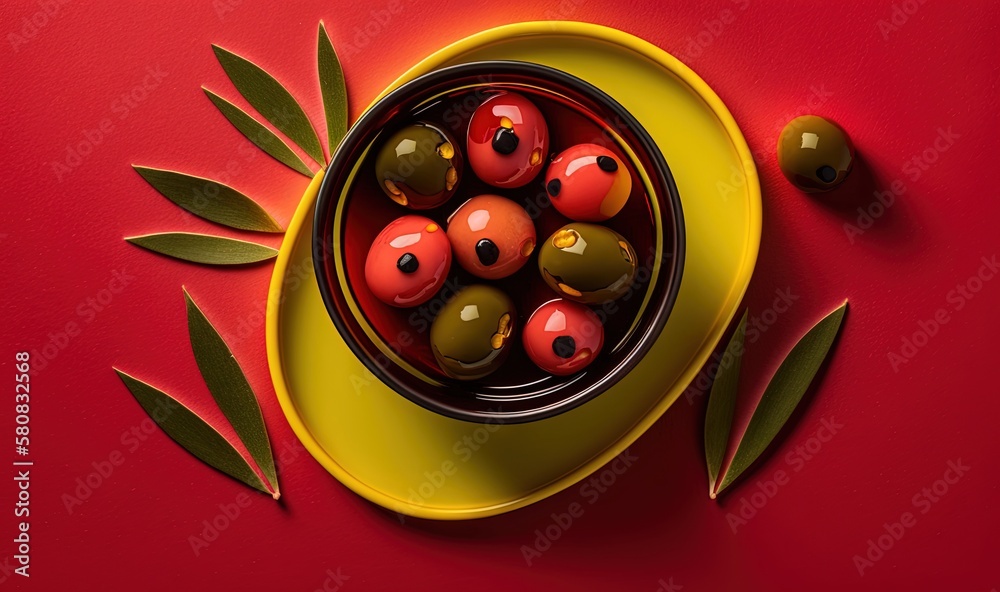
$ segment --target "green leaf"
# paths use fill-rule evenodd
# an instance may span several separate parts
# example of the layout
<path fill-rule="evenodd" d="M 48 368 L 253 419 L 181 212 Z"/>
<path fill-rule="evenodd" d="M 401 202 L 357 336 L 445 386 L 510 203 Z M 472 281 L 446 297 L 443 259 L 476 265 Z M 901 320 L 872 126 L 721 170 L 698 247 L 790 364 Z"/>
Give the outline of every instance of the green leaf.
<path fill-rule="evenodd" d="M 236 265 L 254 263 L 274 258 L 278 251 L 270 247 L 250 242 L 216 236 L 180 232 L 143 235 L 125 238 L 127 242 L 164 255 L 191 262 L 213 265 Z"/>
<path fill-rule="evenodd" d="M 709 479 L 709 487 L 710 497 L 715 497 L 715 486 L 725 454 L 731 429 L 738 389 L 738 384 L 744 347 L 747 317 L 746 310 L 729 342 L 722 359 L 719 363 L 719 369 L 711 388 L 705 420 L 705 450 Z"/>
<path fill-rule="evenodd" d="M 198 367 L 211 394 L 267 479 L 276 495 L 279 491 L 274 463 L 268 435 L 257 399 L 244 374 L 228 346 L 193 300 L 185 289 L 184 294 L 186 302 L 190 341 Z"/>
<path fill-rule="evenodd" d="M 284 230 L 262 207 L 245 195 L 227 186 L 215 181 L 178 172 L 133 165 L 134 169 L 162 195 L 189 212 L 205 219 L 230 227 L 245 230 L 280 233 Z"/>
<path fill-rule="evenodd" d="M 254 63 L 213 44 L 213 49 L 224 70 L 238 91 L 260 114 L 294 142 L 319 163 L 325 162 L 322 149 L 317 135 L 305 113 L 289 92 L 273 77 Z"/>
<path fill-rule="evenodd" d="M 322 21 L 319 26 L 318 47 L 318 70 L 328 135 L 328 147 L 331 157 L 348 129 L 348 102 L 347 91 L 343 72 L 340 62 Z"/>
<path fill-rule="evenodd" d="M 742 438 L 732 461 L 716 493 L 721 492 L 744 472 L 766 449 L 794 411 L 826 357 L 842 323 L 847 305 L 847 300 L 842 306 L 830 313 L 809 330 L 789 352 L 770 381 L 758 405 Z"/>
<path fill-rule="evenodd" d="M 265 493 L 271 493 L 257 474 L 235 448 L 216 430 L 188 408 L 169 395 L 115 368 L 116 373 L 149 416 L 176 442 L 196 457 L 207 464 L 248 485 Z"/>
<path fill-rule="evenodd" d="M 203 87 L 205 93 L 227 119 L 247 138 L 266 153 L 281 163 L 298 172 L 309 177 L 313 177 L 313 172 L 291 148 L 273 132 L 243 110 L 237 106 L 209 90 Z"/>

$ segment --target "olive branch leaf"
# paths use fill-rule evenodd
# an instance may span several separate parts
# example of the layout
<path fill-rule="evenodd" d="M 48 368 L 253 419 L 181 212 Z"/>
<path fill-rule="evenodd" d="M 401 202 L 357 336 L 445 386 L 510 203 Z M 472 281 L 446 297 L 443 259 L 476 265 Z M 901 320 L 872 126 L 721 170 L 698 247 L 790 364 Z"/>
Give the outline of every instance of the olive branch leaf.
<path fill-rule="evenodd" d="M 266 428 L 258 401 L 243 372 L 226 343 L 186 290 L 182 288 L 185 298 L 191 347 L 202 377 L 212 396 L 267 481 L 263 481 L 246 460 L 217 430 L 196 414 L 169 395 L 117 369 L 118 375 L 149 416 L 173 439 L 192 454 L 207 464 L 277 499 L 280 495 L 274 461 Z M 169 412 L 157 414 L 155 410 L 164 408 Z"/>
<path fill-rule="evenodd" d="M 706 464 L 708 469 L 710 497 L 714 499 L 740 476 L 763 454 L 793 413 L 827 356 L 841 326 L 847 306 L 846 299 L 841 306 L 829 313 L 802 336 L 785 357 L 769 382 L 752 416 L 747 428 L 737 444 L 737 449 L 728 467 L 723 472 L 722 467 L 725 449 L 731 432 L 736 399 L 747 316 L 745 312 L 725 351 L 735 362 L 721 368 L 712 386 L 706 414 L 705 433 Z"/>
<path fill-rule="evenodd" d="M 294 142 L 307 154 L 318 163 L 325 162 L 322 148 L 315 130 L 301 106 L 281 83 L 259 66 L 244 58 L 217 45 L 212 45 L 215 55 L 233 84 L 240 93 L 254 109 L 279 130 Z"/>
<path fill-rule="evenodd" d="M 151 251 L 185 261 L 213 265 L 242 265 L 256 263 L 274 258 L 279 251 L 270 247 L 251 242 L 211 235 L 177 232 L 151 234 L 125 238 L 126 241 Z"/>
<path fill-rule="evenodd" d="M 259 403 L 231 349 L 184 288 L 190 343 L 204 383 L 261 473 L 216 429 L 169 394 L 118 369 L 113 368 L 142 408 L 172 439 L 201 461 L 248 485 L 278 499 L 280 494 L 273 454 Z M 222 182 L 174 171 L 133 164 L 134 168 L 155 190 L 181 208 L 208 221 L 239 230 L 283 234 L 284 228 L 254 200 Z M 316 131 L 301 106 L 280 82 L 253 62 L 214 44 L 213 51 L 237 91 L 262 117 L 323 168 L 327 163 Z M 278 251 L 265 245 L 221 236 L 184 232 L 162 232 L 124 238 L 127 242 L 156 253 L 191 262 L 212 265 L 240 265 L 274 259 Z M 327 148 L 331 156 L 347 131 L 349 114 L 343 70 L 323 23 L 319 24 L 317 66 L 327 128 Z M 315 172 L 282 138 L 251 114 L 203 86 L 206 96 L 235 128 L 261 150 L 279 162 L 310 178 Z"/>
<path fill-rule="evenodd" d="M 272 233 L 283 233 L 284 229 L 260 206 L 247 196 L 232 188 L 216 181 L 179 172 L 136 165 L 132 165 L 134 169 L 155 189 L 166 198 L 192 214 L 213 222 L 236 229 Z"/>

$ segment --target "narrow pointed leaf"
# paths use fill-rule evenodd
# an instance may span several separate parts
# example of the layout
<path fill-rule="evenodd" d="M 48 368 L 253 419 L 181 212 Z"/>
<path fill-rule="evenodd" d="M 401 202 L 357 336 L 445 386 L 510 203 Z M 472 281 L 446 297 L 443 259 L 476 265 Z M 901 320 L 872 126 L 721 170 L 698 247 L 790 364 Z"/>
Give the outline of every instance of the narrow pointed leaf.
<path fill-rule="evenodd" d="M 319 163 L 325 162 L 322 149 L 317 135 L 304 111 L 287 90 L 275 79 L 260 67 L 246 59 L 213 44 L 214 52 L 235 87 L 250 104 L 265 118 Z"/>
<path fill-rule="evenodd" d="M 761 455 L 784 425 L 800 401 L 826 357 L 841 325 L 847 305 L 846 300 L 843 305 L 830 313 L 809 330 L 792 349 L 783 361 L 767 386 L 718 490 L 720 492 L 733 482 Z"/>
<path fill-rule="evenodd" d="M 244 374 L 228 346 L 187 292 L 184 290 L 187 312 L 190 341 L 198 367 L 210 392 L 276 493 L 279 491 L 271 448 L 266 428 L 257 399 Z"/>
<path fill-rule="evenodd" d="M 318 71 L 326 121 L 328 140 L 328 147 L 331 158 L 341 140 L 346 133 L 348 125 L 348 102 L 346 86 L 343 71 L 338 57 L 328 35 L 324 25 L 321 20 L 319 27 L 318 50 Z"/>
<path fill-rule="evenodd" d="M 245 230 L 280 233 L 284 230 L 262 207 L 245 195 L 227 186 L 215 181 L 178 172 L 133 165 L 134 169 L 162 195 L 189 212 L 205 219 L 230 227 Z"/>
<path fill-rule="evenodd" d="M 722 359 L 719 363 L 719 369 L 711 388 L 706 415 L 705 428 L 705 449 L 709 480 L 709 492 L 713 499 L 718 476 L 725 454 L 731 430 L 737 395 L 741 363 L 744 350 L 744 340 L 746 329 L 747 313 L 746 310 L 729 342 Z"/>
<path fill-rule="evenodd" d="M 177 232 L 153 234 L 125 238 L 127 242 L 164 255 L 191 262 L 213 265 L 237 265 L 254 263 L 271 259 L 277 255 L 277 250 L 267 246 L 245 241 L 216 236 L 190 233 Z"/>
<path fill-rule="evenodd" d="M 237 106 L 209 90 L 203 87 L 205 93 L 232 125 L 258 147 L 273 158 L 292 169 L 309 177 L 313 177 L 313 172 L 289 146 L 268 128 Z"/>
<path fill-rule="evenodd" d="M 156 388 L 115 368 L 119 377 L 147 413 L 164 431 L 167 435 L 193 455 L 207 464 L 248 485 L 265 493 L 270 493 L 258 475 L 232 445 L 214 428 L 177 400 Z"/>

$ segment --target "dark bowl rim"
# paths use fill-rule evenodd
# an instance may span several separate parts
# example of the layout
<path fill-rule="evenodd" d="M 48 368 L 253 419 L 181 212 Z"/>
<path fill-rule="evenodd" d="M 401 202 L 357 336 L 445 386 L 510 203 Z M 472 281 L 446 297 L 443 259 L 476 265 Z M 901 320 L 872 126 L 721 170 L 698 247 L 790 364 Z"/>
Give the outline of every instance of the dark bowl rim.
<path fill-rule="evenodd" d="M 584 404 L 610 389 L 637 366 L 660 337 L 676 301 L 682 278 L 685 260 L 686 238 L 682 203 L 671 171 L 659 147 L 639 121 L 615 99 L 591 83 L 556 68 L 535 63 L 512 60 L 490 60 L 463 63 L 436 69 L 406 82 L 377 99 L 348 130 L 331 158 L 318 191 L 314 212 L 312 246 L 314 272 L 324 305 L 339 334 L 352 352 L 374 376 L 390 389 L 421 407 L 450 418 L 475 423 L 526 423 L 554 417 Z M 361 348 L 338 313 L 331 284 L 326 281 L 328 259 L 337 267 L 332 236 L 326 237 L 326 229 L 336 221 L 325 219 L 337 203 L 333 198 L 334 172 L 355 163 L 347 162 L 350 144 L 367 131 L 367 123 L 373 119 L 377 120 L 407 98 L 413 87 L 442 82 L 464 75 L 521 74 L 527 73 L 554 80 L 609 108 L 638 139 L 640 146 L 630 146 L 634 151 L 637 147 L 647 154 L 656 175 L 660 177 L 669 195 L 662 201 L 670 204 L 673 221 L 673 239 L 670 275 L 659 280 L 670 282 L 660 303 L 649 302 L 656 317 L 630 355 L 608 375 L 617 374 L 618 378 L 612 381 L 606 376 L 585 395 L 566 399 L 561 403 L 540 408 L 510 413 L 465 410 L 441 404 L 404 384 L 398 382 Z M 660 256 L 666 252 L 666 242 Z"/>

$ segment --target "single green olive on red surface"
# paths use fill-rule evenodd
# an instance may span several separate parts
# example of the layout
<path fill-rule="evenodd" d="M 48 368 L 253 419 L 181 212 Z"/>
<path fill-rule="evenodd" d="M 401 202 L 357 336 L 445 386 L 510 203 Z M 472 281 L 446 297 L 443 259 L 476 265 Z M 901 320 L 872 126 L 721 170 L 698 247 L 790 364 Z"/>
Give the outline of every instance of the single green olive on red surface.
<path fill-rule="evenodd" d="M 499 368 L 509 355 L 517 315 L 512 300 L 503 292 L 491 286 L 483 285 L 474 285 L 465 288 L 444 305 L 431 325 L 430 340 L 433 354 L 441 370 L 450 377 L 461 380 L 473 380 L 485 377 Z"/>
<path fill-rule="evenodd" d="M 455 143 L 445 131 L 431 123 L 419 122 L 400 129 L 388 138 L 378 152 L 375 165 L 378 182 L 383 192 L 396 203 L 415 210 L 432 209 L 445 203 L 454 194 L 461 172 L 461 157 Z"/>
<path fill-rule="evenodd" d="M 812 193 L 832 190 L 844 181 L 852 169 L 855 153 L 851 140 L 842 128 L 830 120 L 814 115 L 806 115 L 795 118 L 787 124 L 780 134 L 777 146 L 777 158 L 780 169 L 789 182 L 805 192 Z"/>
<path fill-rule="evenodd" d="M 623 236 L 608 228 L 598 225 L 578 222 L 565 225 L 550 236 L 539 248 L 538 266 L 544 281 L 562 297 L 585 304 L 599 304 L 619 298 L 627 292 L 633 282 L 637 267 L 637 258 L 634 248 Z"/>

